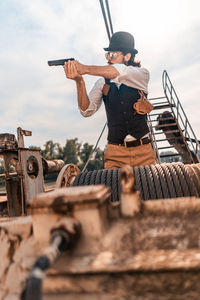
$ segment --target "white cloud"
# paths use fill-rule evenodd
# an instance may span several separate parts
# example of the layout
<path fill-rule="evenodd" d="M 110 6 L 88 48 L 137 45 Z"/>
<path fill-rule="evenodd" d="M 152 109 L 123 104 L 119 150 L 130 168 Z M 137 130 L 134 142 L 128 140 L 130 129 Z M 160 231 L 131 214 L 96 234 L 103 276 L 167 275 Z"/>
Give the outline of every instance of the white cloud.
<path fill-rule="evenodd" d="M 103 108 L 92 118 L 83 119 L 77 108 L 76 91 L 75 83 L 65 78 L 62 67 L 48 67 L 47 60 L 73 56 L 83 62 L 89 64 L 105 64 L 103 49 L 108 44 L 108 40 L 100 8 L 99 1 L 79 0 L 37 0 L 33 1 L 19 0 L 6 0 L 0 2 L 0 24 L 1 38 L 0 59 L 0 76 L 1 132 L 8 132 L 15 133 L 17 126 L 33 131 L 33 136 L 26 139 L 27 143 L 42 146 L 49 138 L 64 144 L 66 138 L 78 137 L 82 142 L 87 141 L 94 144 L 105 122 L 105 114 Z M 151 72 L 150 97 L 159 96 L 163 93 L 161 82 L 162 69 L 167 69 L 185 110 L 196 132 L 200 137 L 198 110 L 199 79 L 200 53 L 198 36 L 200 27 L 199 14 L 200 5 L 199 0 L 170 0 L 166 1 L 154 0 L 142 0 L 137 3 L 131 0 L 109 0 L 114 31 L 126 30 L 135 35 L 136 47 L 139 51 L 138 57 Z M 96 78 L 85 76 L 88 90 L 91 88 Z M 100 146 L 103 148 L 106 141 L 105 134 Z"/>

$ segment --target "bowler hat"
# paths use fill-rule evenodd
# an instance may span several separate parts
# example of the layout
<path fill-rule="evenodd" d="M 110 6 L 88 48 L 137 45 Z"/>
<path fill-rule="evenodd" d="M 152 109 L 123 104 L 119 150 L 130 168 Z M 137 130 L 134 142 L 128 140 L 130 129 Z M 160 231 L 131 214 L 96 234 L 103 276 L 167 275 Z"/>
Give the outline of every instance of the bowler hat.
<path fill-rule="evenodd" d="M 133 54 L 137 54 L 139 52 L 135 49 L 135 45 L 134 38 L 130 33 L 122 31 L 120 31 L 113 34 L 110 40 L 109 47 L 103 49 L 106 51 L 114 51 L 129 52 Z"/>

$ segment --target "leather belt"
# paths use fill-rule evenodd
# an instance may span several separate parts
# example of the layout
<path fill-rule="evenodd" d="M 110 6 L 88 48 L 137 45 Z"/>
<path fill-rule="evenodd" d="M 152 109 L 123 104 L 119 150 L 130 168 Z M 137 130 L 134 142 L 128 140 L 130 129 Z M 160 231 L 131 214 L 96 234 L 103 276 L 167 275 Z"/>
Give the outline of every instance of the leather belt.
<path fill-rule="evenodd" d="M 145 144 L 149 144 L 151 142 L 149 138 L 147 136 L 146 138 L 134 140 L 129 142 L 125 142 L 121 144 L 116 143 L 108 142 L 108 144 L 118 145 L 119 146 L 130 147 L 134 147 L 139 146 Z"/>

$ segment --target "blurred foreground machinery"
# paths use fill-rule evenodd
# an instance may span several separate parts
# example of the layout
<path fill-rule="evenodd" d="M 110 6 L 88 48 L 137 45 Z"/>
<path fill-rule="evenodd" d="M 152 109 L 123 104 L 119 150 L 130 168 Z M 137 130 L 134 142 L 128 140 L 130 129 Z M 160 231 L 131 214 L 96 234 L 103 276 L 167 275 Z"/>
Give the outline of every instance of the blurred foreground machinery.
<path fill-rule="evenodd" d="M 0 300 L 33 300 L 37 299 L 50 300 L 71 300 L 75 298 L 82 300 L 116 299 L 179 300 L 198 299 L 200 294 L 199 278 L 200 274 L 200 164 L 167 163 L 133 168 L 127 165 L 121 169 L 80 172 L 77 166 L 72 164 L 66 165 L 61 161 L 43 161 L 39 150 L 24 149 L 23 136 L 31 133 L 18 128 L 18 142 L 13 135 L 8 134 L 0 135 L 1 147 L 0 154 L 4 157 L 6 187 L 7 191 L 9 212 L 10 216 L 19 215 L 19 218 L 0 218 Z M 43 173 L 59 171 L 55 190 L 44 192 Z M 15 172 L 10 173 L 10 165 L 15 166 Z"/>
<path fill-rule="evenodd" d="M 142 173 L 140 169 L 137 174 L 130 166 L 125 166 L 120 172 L 120 201 L 111 201 L 111 189 L 103 185 L 93 185 L 62 188 L 38 195 L 31 200 L 27 209 L 28 216 L 8 219 L 0 222 L 0 251 L 1 255 L 0 270 L 0 298 L 4 300 L 13 299 L 30 300 L 34 299 L 53 300 L 89 299 L 96 300 L 103 299 L 110 300 L 117 299 L 178 300 L 199 299 L 200 291 L 199 279 L 200 273 L 200 199 L 197 195 L 145 201 L 141 199 L 141 192 L 136 189 L 136 181 Z M 191 165 L 193 174 L 199 172 L 199 165 Z M 194 187 L 198 193 L 197 184 L 194 180 Z M 200 177 L 195 175 L 198 182 Z"/>

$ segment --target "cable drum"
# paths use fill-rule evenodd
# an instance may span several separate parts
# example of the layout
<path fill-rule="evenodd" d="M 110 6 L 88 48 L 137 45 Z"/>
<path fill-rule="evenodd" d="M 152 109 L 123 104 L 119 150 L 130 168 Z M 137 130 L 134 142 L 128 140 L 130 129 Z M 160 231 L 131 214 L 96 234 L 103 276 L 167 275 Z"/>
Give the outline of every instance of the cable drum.
<path fill-rule="evenodd" d="M 121 188 L 121 178 L 120 173 L 121 175 L 121 169 L 116 169 L 112 170 L 97 170 L 86 172 L 82 172 L 77 175 L 73 183 L 73 186 L 95 185 L 102 184 L 111 187 L 111 199 L 109 199 L 113 202 L 118 201 L 120 200 Z"/>
<path fill-rule="evenodd" d="M 189 167 L 181 163 L 162 163 L 164 164 L 159 164 L 141 167 L 133 167 L 134 172 L 136 189 L 140 191 L 141 198 L 144 200 L 162 199 L 169 198 L 183 197 L 194 196 L 199 196 L 198 191 L 187 169 Z"/>
<path fill-rule="evenodd" d="M 147 200 L 171 198 L 181 197 L 200 196 L 200 186 L 199 182 L 200 176 L 200 164 L 196 165 L 185 165 L 182 163 L 162 163 L 164 164 L 159 164 L 147 166 L 135 167 L 133 169 L 134 176 L 136 189 L 140 192 L 140 196 L 142 200 Z M 97 170 L 86 172 L 79 173 L 76 177 L 73 186 L 88 185 L 94 185 L 103 184 L 107 186 L 111 187 L 111 202 L 120 201 L 121 189 L 121 169 L 114 169 L 112 170 Z"/>

